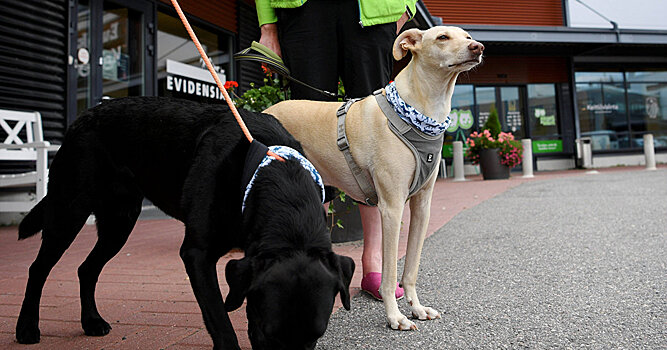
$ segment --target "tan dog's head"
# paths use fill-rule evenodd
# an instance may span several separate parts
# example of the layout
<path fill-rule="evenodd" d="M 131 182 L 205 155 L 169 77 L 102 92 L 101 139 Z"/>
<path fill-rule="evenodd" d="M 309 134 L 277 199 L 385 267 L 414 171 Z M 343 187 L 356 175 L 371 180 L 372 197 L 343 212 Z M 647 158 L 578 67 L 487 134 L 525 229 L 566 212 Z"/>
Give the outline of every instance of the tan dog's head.
<path fill-rule="evenodd" d="M 448 71 L 456 71 L 461 72 L 466 71 L 481 63 L 484 46 L 480 43 L 472 39 L 470 35 L 460 28 L 448 26 L 437 26 L 424 31 L 417 29 L 411 29 L 401 33 L 395 41 L 393 49 L 393 55 L 396 60 L 399 60 L 405 56 L 408 50 L 412 52 L 414 58 L 422 60 L 421 64 L 425 64 L 434 69 L 445 69 Z"/>

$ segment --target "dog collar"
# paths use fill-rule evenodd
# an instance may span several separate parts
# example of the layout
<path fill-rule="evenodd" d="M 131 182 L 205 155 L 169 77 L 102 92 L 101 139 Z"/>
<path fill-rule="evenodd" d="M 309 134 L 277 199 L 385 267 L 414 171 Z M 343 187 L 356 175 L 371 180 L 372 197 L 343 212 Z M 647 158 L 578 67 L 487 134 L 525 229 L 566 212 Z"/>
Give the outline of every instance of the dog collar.
<path fill-rule="evenodd" d="M 298 151 L 286 146 L 269 146 L 268 149 L 280 156 L 286 159 L 291 159 L 298 160 L 303 168 L 309 172 L 314 181 L 318 184 L 321 189 L 322 201 L 324 201 L 325 191 L 322 179 L 320 175 L 313 165 L 302 155 Z M 275 157 L 266 155 L 258 165 L 246 187 L 242 203 L 242 211 L 244 211 L 247 197 L 253 185 L 258 172 L 262 167 L 266 166 L 276 159 Z"/>
<path fill-rule="evenodd" d="M 423 114 L 405 102 L 399 95 L 394 82 L 392 82 L 385 87 L 386 96 L 387 100 L 400 117 L 402 119 L 422 132 L 431 136 L 437 136 L 442 134 L 449 126 L 451 122 L 450 116 L 448 115 L 443 123 L 439 123 L 435 120 Z"/>

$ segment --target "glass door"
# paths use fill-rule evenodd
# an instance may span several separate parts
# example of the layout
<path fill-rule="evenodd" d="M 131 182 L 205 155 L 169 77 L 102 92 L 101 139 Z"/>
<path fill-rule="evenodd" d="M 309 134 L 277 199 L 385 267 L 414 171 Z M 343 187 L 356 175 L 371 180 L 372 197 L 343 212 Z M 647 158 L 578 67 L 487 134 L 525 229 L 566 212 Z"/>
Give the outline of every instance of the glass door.
<path fill-rule="evenodd" d="M 522 88 L 515 86 L 511 86 L 507 87 L 499 87 L 500 91 L 500 102 L 499 117 L 504 131 L 508 131 L 512 133 L 517 140 L 521 139 L 526 137 L 524 118 L 525 118 L 525 99 L 524 97 L 525 93 Z"/>
<path fill-rule="evenodd" d="M 476 99 L 478 110 L 478 123 L 477 123 L 479 130 L 481 130 L 489 117 L 491 110 L 495 107 L 497 111 L 496 102 L 496 87 L 477 87 L 475 90 L 476 95 Z"/>
<path fill-rule="evenodd" d="M 77 4 L 77 32 L 76 51 L 74 57 L 74 68 L 76 72 L 76 114 L 96 105 L 104 99 L 109 99 L 130 96 L 152 95 L 154 91 L 153 67 L 154 35 L 154 10 L 150 3 L 145 1 L 105 0 L 79 0 Z"/>

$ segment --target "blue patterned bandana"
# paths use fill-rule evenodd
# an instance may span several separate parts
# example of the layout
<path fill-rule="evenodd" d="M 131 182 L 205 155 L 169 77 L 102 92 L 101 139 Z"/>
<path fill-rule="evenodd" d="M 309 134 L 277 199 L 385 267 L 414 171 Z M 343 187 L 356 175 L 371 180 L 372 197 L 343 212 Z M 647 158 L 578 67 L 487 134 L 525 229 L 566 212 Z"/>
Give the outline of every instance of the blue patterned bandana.
<path fill-rule="evenodd" d="M 386 97 L 389 102 L 400 117 L 402 119 L 424 133 L 431 136 L 438 136 L 445 132 L 451 122 L 450 116 L 447 116 L 443 123 L 439 123 L 435 120 L 422 114 L 413 107 L 407 104 L 399 95 L 394 82 L 392 82 L 385 87 Z"/>
<path fill-rule="evenodd" d="M 294 159 L 299 160 L 301 164 L 311 175 L 313 179 L 321 188 L 322 199 L 324 202 L 325 191 L 321 176 L 320 175 L 312 164 L 302 155 L 298 151 L 286 146 L 268 146 L 269 150 L 286 159 Z M 263 167 L 267 165 L 276 158 L 266 155 L 257 168 L 254 173 L 246 188 L 242 204 L 242 212 L 245 208 L 245 202 L 259 170 Z"/>

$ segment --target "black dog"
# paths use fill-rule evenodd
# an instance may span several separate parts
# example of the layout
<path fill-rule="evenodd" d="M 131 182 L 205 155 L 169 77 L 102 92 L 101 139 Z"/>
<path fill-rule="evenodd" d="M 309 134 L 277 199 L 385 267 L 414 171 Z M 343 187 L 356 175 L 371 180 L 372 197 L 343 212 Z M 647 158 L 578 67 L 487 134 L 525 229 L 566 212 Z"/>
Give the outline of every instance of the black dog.
<path fill-rule="evenodd" d="M 344 306 L 349 309 L 349 285 L 354 269 L 353 259 L 333 254 L 326 224 L 320 189 L 307 171 L 295 160 L 275 161 L 259 170 L 242 212 L 241 203 L 245 189 L 241 185 L 244 162 L 249 146 L 228 108 L 162 98 L 126 98 L 106 102 L 81 115 L 67 133 L 50 169 L 48 195 L 28 214 L 19 227 L 19 240 L 42 231 L 42 244 L 37 257 L 30 268 L 25 297 L 18 320 L 16 334 L 19 343 L 39 342 L 39 305 L 43 287 L 48 274 L 81 229 L 90 213 L 95 213 L 99 240 L 79 269 L 82 326 L 87 335 L 105 336 L 111 328 L 97 311 L 94 295 L 97 279 L 104 265 L 122 248 L 135 224 L 145 196 L 166 213 L 185 223 L 185 236 L 180 253 L 215 349 L 238 349 L 237 339 L 226 311 L 238 309 L 246 296 L 250 336 L 253 347 L 260 349 L 312 349 L 326 328 L 336 294 L 340 293 Z M 285 145 L 302 152 L 300 145 L 273 117 L 242 111 L 243 118 L 255 138 L 266 145 Z M 230 291 L 224 304 L 217 280 L 216 261 L 235 246 L 246 250 L 244 259 L 229 262 L 225 269 Z"/>

